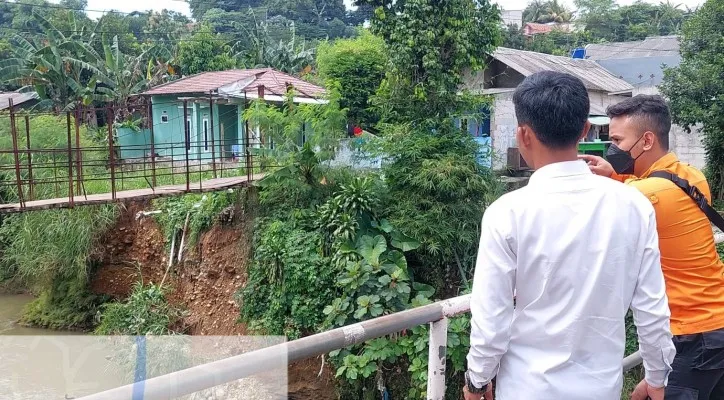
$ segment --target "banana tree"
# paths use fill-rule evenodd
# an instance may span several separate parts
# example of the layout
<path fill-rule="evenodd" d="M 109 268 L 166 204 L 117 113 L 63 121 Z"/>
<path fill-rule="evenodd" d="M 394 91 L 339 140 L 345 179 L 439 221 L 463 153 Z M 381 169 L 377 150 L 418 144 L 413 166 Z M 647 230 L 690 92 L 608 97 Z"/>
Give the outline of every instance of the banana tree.
<path fill-rule="evenodd" d="M 103 74 L 96 66 L 97 62 L 92 49 L 88 44 L 94 40 L 96 30 L 87 31 L 83 26 L 72 30 L 72 34 L 67 36 L 46 19 L 35 13 L 36 18 L 44 33 L 36 37 L 25 37 L 19 34 L 14 37 L 13 56 L 0 62 L 0 79 L 6 82 L 22 86 L 24 90 L 33 90 L 37 92 L 40 100 L 39 107 L 46 107 L 61 112 L 73 110 L 79 102 L 87 105 L 95 101 L 105 101 L 104 97 L 96 92 L 98 80 L 93 78 Z"/>
<path fill-rule="evenodd" d="M 149 73 L 146 60 L 151 60 L 149 54 L 154 51 L 152 47 L 136 57 L 123 54 L 120 49 L 118 36 L 114 36 L 110 43 L 103 37 L 103 46 L 104 54 L 99 65 L 101 84 L 96 90 L 108 101 L 112 102 L 115 110 L 116 121 L 126 121 L 133 112 L 133 106 L 129 105 L 129 100 L 134 94 L 138 94 L 148 87 L 149 81 L 146 77 Z"/>

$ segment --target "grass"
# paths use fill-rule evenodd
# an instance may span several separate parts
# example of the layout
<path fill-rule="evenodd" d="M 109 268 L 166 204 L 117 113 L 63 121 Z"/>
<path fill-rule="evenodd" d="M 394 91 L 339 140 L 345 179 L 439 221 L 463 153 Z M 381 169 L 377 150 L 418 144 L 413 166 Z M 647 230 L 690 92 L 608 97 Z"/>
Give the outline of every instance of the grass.
<path fill-rule="evenodd" d="M 181 311 L 169 305 L 166 299 L 166 290 L 156 285 L 145 285 L 138 281 L 134 286 L 131 294 L 128 299 L 122 302 L 112 302 L 102 306 L 101 321 L 94 333 L 100 335 L 168 335 L 175 334 L 171 327 L 177 323 L 183 315 Z"/>
<path fill-rule="evenodd" d="M 90 294 L 87 287 L 91 267 L 90 262 L 98 239 L 116 220 L 118 213 L 116 205 L 82 207 L 71 210 L 52 210 L 12 215 L 5 217 L 0 228 L 0 240 L 2 244 L 2 256 L 0 260 L 0 276 L 15 286 L 27 287 L 40 296 L 25 309 L 23 321 L 28 324 L 58 329 L 64 328 L 83 329 L 91 323 L 97 303 L 102 300 Z"/>

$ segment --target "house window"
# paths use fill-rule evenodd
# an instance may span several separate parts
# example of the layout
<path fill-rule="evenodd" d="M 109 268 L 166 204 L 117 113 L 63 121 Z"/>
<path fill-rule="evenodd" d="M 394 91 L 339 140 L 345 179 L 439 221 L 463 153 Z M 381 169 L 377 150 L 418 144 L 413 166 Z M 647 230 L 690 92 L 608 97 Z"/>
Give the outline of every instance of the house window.
<path fill-rule="evenodd" d="M 209 150 L 209 120 L 207 115 L 204 115 L 203 124 L 203 128 L 204 148 L 204 152 L 208 152 Z"/>
<path fill-rule="evenodd" d="M 186 123 L 185 133 L 186 145 L 186 150 L 189 151 L 191 147 L 190 138 L 191 140 L 191 118 L 187 118 Z"/>
<path fill-rule="evenodd" d="M 161 117 L 161 123 L 168 123 L 169 121 L 169 117 L 167 113 L 167 111 L 163 111 Z"/>

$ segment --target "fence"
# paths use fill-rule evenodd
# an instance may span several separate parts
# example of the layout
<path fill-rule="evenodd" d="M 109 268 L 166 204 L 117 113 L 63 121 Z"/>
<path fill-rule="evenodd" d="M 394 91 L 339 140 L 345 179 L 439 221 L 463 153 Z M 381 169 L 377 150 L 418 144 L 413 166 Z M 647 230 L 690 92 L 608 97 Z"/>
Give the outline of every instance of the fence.
<path fill-rule="evenodd" d="M 147 136 L 135 129 L 114 128 L 114 108 L 80 110 L 64 113 L 64 127 L 60 128 L 62 116 L 54 115 L 54 127 L 36 125 L 30 114 L 18 114 L 10 102 L 9 115 L 3 116 L 2 126 L 10 132 L 0 138 L 0 212 L 16 212 L 28 209 L 62 206 L 72 207 L 79 202 L 87 202 L 92 194 L 95 202 L 116 201 L 121 192 L 139 190 L 123 194 L 124 198 L 139 196 L 217 190 L 254 179 L 266 166 L 263 158 L 254 155 L 262 151 L 262 144 L 251 145 L 248 137 L 214 135 L 219 131 L 205 121 L 204 132 L 192 134 L 190 124 L 184 124 L 184 130 L 177 132 L 175 139 L 158 143 L 154 141 L 153 124 L 149 124 L 151 134 Z M 93 132 L 83 125 L 83 112 L 105 115 L 106 128 Z M 128 135 L 133 136 L 133 140 L 126 140 Z"/>
<path fill-rule="evenodd" d="M 448 318 L 468 312 L 470 308 L 470 294 L 424 306 L 346 326 L 293 341 L 207 364 L 194 367 L 144 381 L 144 400 L 156 400 L 167 399 L 186 395 L 223 384 L 232 382 L 271 369 L 275 365 L 271 357 L 285 352 L 289 363 L 321 355 L 356 344 L 413 328 L 420 325 L 429 324 L 427 400 L 442 400 L 445 396 L 445 379 Z M 85 397 L 80 400 L 100 400 L 131 399 L 137 385 L 133 384 Z M 623 359 L 621 368 L 626 372 L 642 363 L 641 356 L 637 352 Z M 717 243 L 724 243 L 724 234 L 717 234 L 715 238 Z"/>

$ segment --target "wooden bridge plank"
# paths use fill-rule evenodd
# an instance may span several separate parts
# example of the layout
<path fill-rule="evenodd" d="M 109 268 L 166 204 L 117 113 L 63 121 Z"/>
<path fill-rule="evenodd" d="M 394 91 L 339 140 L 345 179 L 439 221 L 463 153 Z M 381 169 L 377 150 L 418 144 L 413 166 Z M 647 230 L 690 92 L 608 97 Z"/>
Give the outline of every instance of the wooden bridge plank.
<path fill-rule="evenodd" d="M 249 184 L 246 176 L 219 178 L 202 181 L 200 186 L 196 183 L 190 186 L 190 190 L 186 191 L 186 184 L 161 186 L 154 189 L 148 188 L 120 191 L 116 192 L 116 200 L 113 199 L 112 193 L 94 194 L 86 196 L 74 196 L 73 201 L 74 206 L 105 204 L 127 200 L 137 200 L 170 196 L 188 193 L 199 193 L 225 190 L 237 186 L 244 186 Z M 24 209 L 20 203 L 0 204 L 0 214 L 15 213 L 29 211 L 63 208 L 68 208 L 70 204 L 68 197 L 51 199 L 26 201 Z M 263 178 L 264 174 L 254 174 L 252 178 L 252 182 Z"/>

